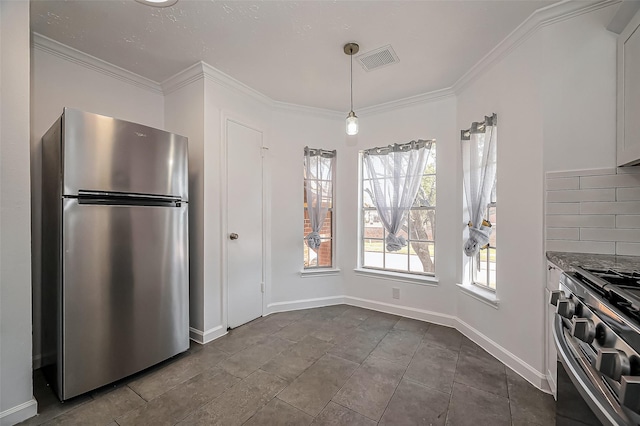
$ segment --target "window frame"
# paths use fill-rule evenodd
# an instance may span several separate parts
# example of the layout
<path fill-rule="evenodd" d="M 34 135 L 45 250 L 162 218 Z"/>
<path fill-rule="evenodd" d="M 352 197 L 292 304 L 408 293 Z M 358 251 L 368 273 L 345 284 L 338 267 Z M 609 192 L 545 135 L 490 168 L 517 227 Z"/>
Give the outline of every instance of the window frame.
<path fill-rule="evenodd" d="M 426 167 L 422 174 L 423 176 L 431 176 L 435 179 L 436 193 L 436 202 L 434 206 L 411 206 L 407 219 L 407 270 L 386 268 L 387 254 L 385 240 L 387 232 L 382 226 L 383 234 L 381 238 L 365 238 L 365 232 L 366 224 L 365 217 L 367 212 L 378 212 L 375 206 L 364 207 L 364 200 L 365 182 L 372 180 L 365 177 L 364 153 L 359 151 L 358 175 L 358 269 L 362 272 L 398 274 L 400 275 L 405 274 L 416 279 L 422 280 L 437 281 L 436 244 L 437 204 L 437 165 L 434 173 L 426 173 Z M 434 212 L 434 220 L 432 232 L 433 240 L 424 240 L 411 238 L 411 211 L 418 211 L 424 211 L 430 210 Z M 433 272 L 425 272 L 411 271 L 411 242 L 416 242 L 430 244 L 430 256 L 433 260 Z M 380 241 L 382 244 L 382 257 L 383 267 L 365 266 L 365 246 L 366 242 L 371 240 Z M 431 140 L 435 147 L 436 140 Z M 435 161 L 437 164 L 437 147 Z"/>
<path fill-rule="evenodd" d="M 476 281 L 477 274 L 476 261 L 476 257 L 471 258 L 469 263 L 470 273 L 470 280 L 471 284 L 493 293 L 496 293 L 497 289 L 497 240 L 495 246 L 488 245 L 490 246 L 482 250 L 487 250 L 486 259 L 483 263 L 486 263 L 487 284 Z M 494 190 L 492 191 L 491 200 L 487 205 L 486 210 L 486 217 L 490 218 L 490 209 L 494 207 L 496 219 L 497 217 L 497 202 L 495 194 L 495 182 L 494 185 Z M 494 263 L 495 269 L 495 276 L 494 287 L 491 287 L 492 282 L 491 281 L 491 250 L 495 250 L 496 254 Z"/>
<path fill-rule="evenodd" d="M 336 180 L 337 152 L 334 151 L 334 164 L 331 171 L 331 207 L 328 208 L 327 217 L 324 221 L 331 219 L 331 233 L 329 239 L 323 238 L 322 241 L 323 244 L 330 241 L 331 245 L 331 266 L 306 265 L 309 259 L 309 248 L 305 240 L 306 234 L 304 234 L 304 221 L 308 215 L 308 208 L 306 198 L 306 184 L 307 178 L 304 177 L 305 170 L 303 166 L 303 264 L 302 273 L 320 273 L 324 271 L 329 272 L 336 270 L 336 227 L 335 213 L 336 191 Z M 317 149 L 321 151 L 329 151 L 322 149 Z M 320 181 L 323 179 L 315 179 Z"/>

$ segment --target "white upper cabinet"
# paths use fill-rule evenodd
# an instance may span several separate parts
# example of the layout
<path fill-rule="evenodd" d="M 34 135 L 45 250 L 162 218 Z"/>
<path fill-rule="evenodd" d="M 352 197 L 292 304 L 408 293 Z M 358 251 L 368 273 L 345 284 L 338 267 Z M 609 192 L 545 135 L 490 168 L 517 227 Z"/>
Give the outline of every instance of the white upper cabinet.
<path fill-rule="evenodd" d="M 618 38 L 617 57 L 617 166 L 640 165 L 640 11 L 638 11 L 626 26 Z"/>

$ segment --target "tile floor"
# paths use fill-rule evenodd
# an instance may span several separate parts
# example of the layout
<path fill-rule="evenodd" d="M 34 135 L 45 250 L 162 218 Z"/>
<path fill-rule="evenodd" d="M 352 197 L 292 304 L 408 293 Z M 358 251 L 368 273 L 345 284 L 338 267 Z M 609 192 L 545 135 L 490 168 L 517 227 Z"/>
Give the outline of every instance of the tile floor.
<path fill-rule="evenodd" d="M 254 321 L 205 346 L 195 344 L 184 354 L 118 383 L 60 404 L 37 371 L 34 377 L 36 397 L 39 403 L 40 414 L 22 424 L 69 425 L 284 425 L 549 425 L 555 424 L 555 404 L 552 397 L 541 392 L 454 329 L 345 305 L 274 314 Z"/>

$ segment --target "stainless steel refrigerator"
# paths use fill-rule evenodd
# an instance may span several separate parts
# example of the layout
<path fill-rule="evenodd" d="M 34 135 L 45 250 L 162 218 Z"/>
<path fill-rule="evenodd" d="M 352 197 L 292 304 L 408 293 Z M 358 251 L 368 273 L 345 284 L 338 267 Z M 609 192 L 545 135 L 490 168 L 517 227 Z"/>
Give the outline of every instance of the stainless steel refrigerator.
<path fill-rule="evenodd" d="M 188 222 L 188 155 L 187 138 L 149 127 L 108 117 L 65 108 L 63 114 L 43 137 L 42 226 L 42 295 L 43 361 L 60 399 L 65 400 L 123 378 L 187 350 L 189 346 L 188 301 L 189 281 Z"/>

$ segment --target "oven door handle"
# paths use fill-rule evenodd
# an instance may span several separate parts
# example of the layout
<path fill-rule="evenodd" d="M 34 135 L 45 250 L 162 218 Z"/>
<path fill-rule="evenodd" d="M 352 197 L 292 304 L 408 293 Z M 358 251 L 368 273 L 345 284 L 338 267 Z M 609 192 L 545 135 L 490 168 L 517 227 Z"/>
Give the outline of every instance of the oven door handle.
<path fill-rule="evenodd" d="M 575 354 L 580 352 L 573 342 L 570 342 L 565 334 L 562 318 L 556 314 L 554 321 L 553 333 L 556 347 L 561 361 L 568 375 L 576 388 L 597 417 L 605 425 L 615 426 L 632 424 L 616 402 L 614 397 L 607 389 L 598 372 L 593 369 L 585 356 L 580 357 Z M 570 346 L 574 346 L 573 350 Z"/>

